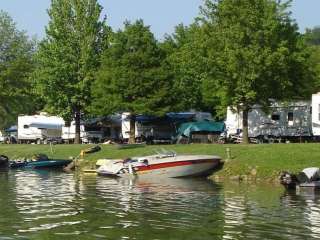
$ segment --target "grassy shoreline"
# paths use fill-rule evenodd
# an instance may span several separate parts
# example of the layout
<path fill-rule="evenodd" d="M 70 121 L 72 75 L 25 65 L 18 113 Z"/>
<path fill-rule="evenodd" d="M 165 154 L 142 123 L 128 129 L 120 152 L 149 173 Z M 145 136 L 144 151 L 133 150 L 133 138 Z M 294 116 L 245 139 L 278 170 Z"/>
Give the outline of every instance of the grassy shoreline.
<path fill-rule="evenodd" d="M 265 180 L 276 179 L 280 171 L 285 170 L 297 172 L 307 167 L 320 167 L 320 144 L 314 143 L 306 144 L 277 144 L 245 145 L 224 145 L 202 144 L 180 145 L 157 145 L 142 147 L 131 149 L 118 149 L 114 146 L 110 145 L 101 145 L 102 149 L 100 152 L 85 155 L 84 166 L 93 166 L 96 160 L 103 158 L 122 158 L 136 156 L 141 156 L 151 154 L 162 148 L 175 151 L 178 153 L 197 154 L 212 154 L 221 156 L 225 161 L 223 168 L 215 173 L 212 178 L 219 179 L 252 179 Z M 8 145 L 2 144 L 0 147 L 0 154 L 6 155 L 13 159 L 28 157 L 38 153 L 42 153 L 47 154 L 50 158 L 65 159 L 78 156 L 81 150 L 90 147 L 90 145 L 55 145 L 51 147 L 48 145 Z M 231 153 L 231 158 L 227 160 L 227 147 Z"/>

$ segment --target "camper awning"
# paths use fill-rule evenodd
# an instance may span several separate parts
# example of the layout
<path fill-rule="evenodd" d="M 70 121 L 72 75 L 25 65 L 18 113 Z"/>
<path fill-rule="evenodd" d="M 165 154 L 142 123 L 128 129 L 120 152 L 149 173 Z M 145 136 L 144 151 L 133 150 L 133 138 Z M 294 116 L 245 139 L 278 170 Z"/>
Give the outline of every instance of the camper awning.
<path fill-rule="evenodd" d="M 32 123 L 28 126 L 37 128 L 42 129 L 62 129 L 62 126 L 64 125 L 60 124 L 46 123 Z"/>
<path fill-rule="evenodd" d="M 190 137 L 191 132 L 215 132 L 220 133 L 224 131 L 225 126 L 226 125 L 222 122 L 204 121 L 201 121 L 197 122 L 190 122 L 181 124 L 178 130 L 178 134 L 181 135 L 185 135 L 183 136 Z"/>

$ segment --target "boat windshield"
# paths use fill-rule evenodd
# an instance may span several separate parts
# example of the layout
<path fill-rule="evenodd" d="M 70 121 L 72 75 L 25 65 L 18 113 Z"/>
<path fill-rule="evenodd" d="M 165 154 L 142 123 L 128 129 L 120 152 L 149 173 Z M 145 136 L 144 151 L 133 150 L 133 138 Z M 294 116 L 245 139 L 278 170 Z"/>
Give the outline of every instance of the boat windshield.
<path fill-rule="evenodd" d="M 159 149 L 161 150 L 156 150 L 156 154 L 158 158 L 173 157 L 177 156 L 176 155 L 176 152 L 174 151 L 172 151 L 164 149 Z"/>

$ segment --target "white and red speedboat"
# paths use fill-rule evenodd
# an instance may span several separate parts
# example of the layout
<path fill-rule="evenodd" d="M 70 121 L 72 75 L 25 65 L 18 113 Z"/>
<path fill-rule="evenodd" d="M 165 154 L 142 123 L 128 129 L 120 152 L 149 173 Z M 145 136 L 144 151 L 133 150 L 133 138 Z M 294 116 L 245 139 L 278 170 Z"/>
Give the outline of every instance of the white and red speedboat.
<path fill-rule="evenodd" d="M 207 155 L 178 155 L 172 152 L 167 152 L 159 154 L 142 157 L 139 157 L 122 160 L 109 160 L 99 161 L 101 166 L 97 170 L 98 175 L 123 177 L 128 176 L 137 176 L 141 177 L 158 176 L 162 176 L 175 178 L 180 177 L 199 176 L 208 175 L 221 163 L 221 159 L 219 156 Z"/>

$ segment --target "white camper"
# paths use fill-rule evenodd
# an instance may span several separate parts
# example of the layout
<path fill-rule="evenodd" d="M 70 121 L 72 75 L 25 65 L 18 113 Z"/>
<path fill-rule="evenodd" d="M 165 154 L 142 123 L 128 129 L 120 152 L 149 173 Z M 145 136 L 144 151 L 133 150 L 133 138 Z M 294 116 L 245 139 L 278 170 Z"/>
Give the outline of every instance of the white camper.
<path fill-rule="evenodd" d="M 313 94 L 312 97 L 312 131 L 314 136 L 320 136 L 320 91 L 319 93 Z"/>
<path fill-rule="evenodd" d="M 61 140 L 62 128 L 64 125 L 64 121 L 62 118 L 55 116 L 48 116 L 44 113 L 43 113 L 39 115 L 25 116 L 18 116 L 18 141 L 21 143 L 28 143 L 35 142 L 39 143 L 54 140 Z"/>
<path fill-rule="evenodd" d="M 250 138 L 276 139 L 288 139 L 305 137 L 308 138 L 312 136 L 311 111 L 311 101 L 296 101 L 289 103 L 283 103 L 273 102 L 268 110 L 266 114 L 259 105 L 254 105 L 248 115 L 248 132 Z M 235 112 L 229 107 L 227 110 L 227 117 L 225 122 L 228 136 L 241 133 L 242 129 L 242 112 Z M 320 101 L 320 94 L 319 99 Z"/>
<path fill-rule="evenodd" d="M 98 143 L 102 141 L 103 137 L 103 131 L 99 128 L 88 127 L 82 122 L 80 126 L 80 136 L 82 143 Z M 76 131 L 75 123 L 73 120 L 70 125 L 71 126 L 64 126 L 62 129 L 62 137 L 63 141 L 68 142 L 73 142 L 75 138 L 75 129 Z"/>
<path fill-rule="evenodd" d="M 127 112 L 125 112 L 121 114 L 121 129 L 122 139 L 128 140 L 130 137 L 130 116 L 131 114 Z M 135 124 L 135 138 L 141 137 L 141 136 L 143 132 L 143 126 L 136 121 Z"/>

